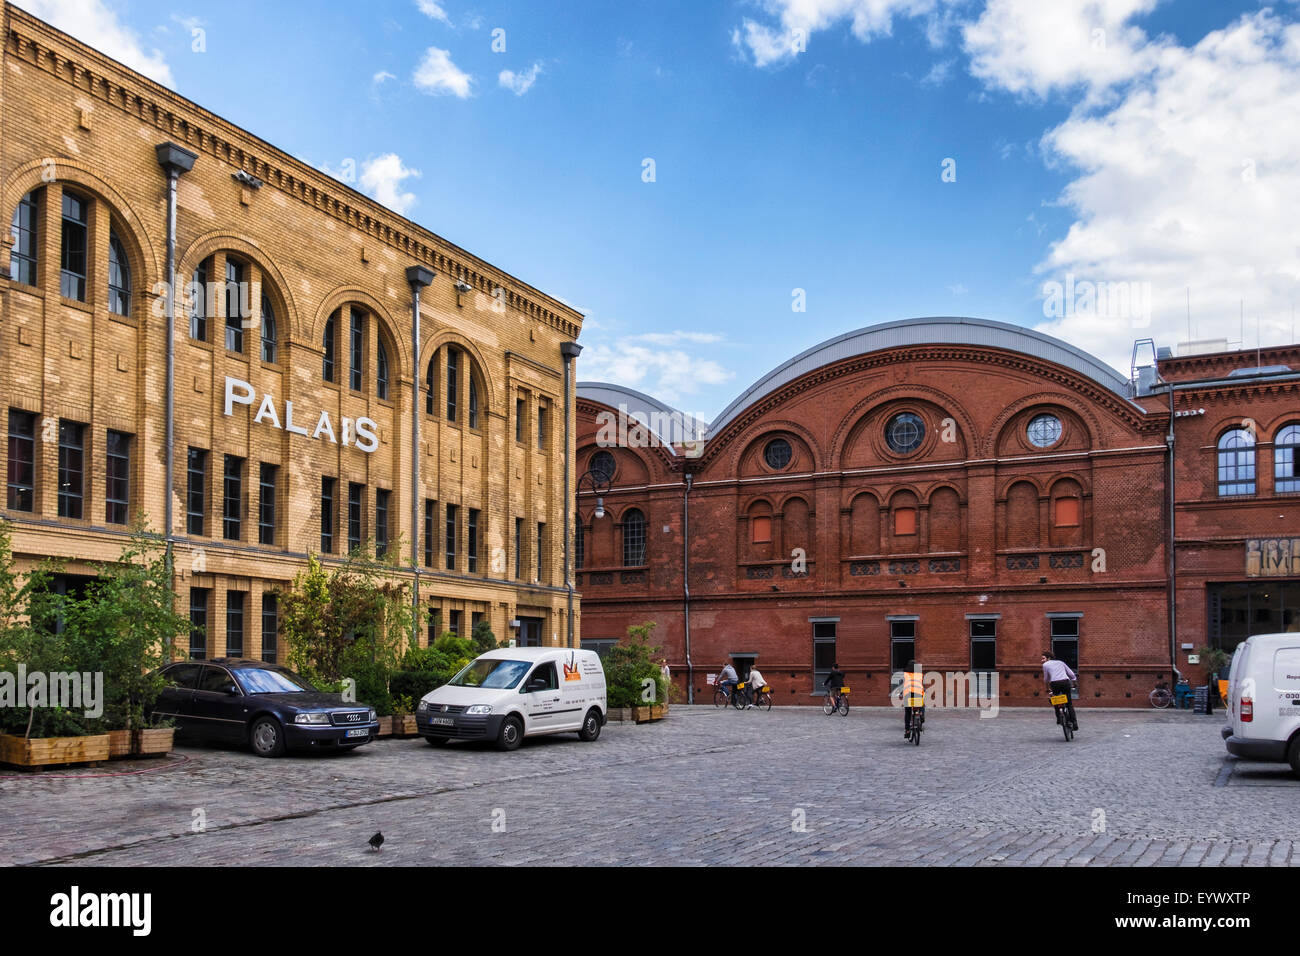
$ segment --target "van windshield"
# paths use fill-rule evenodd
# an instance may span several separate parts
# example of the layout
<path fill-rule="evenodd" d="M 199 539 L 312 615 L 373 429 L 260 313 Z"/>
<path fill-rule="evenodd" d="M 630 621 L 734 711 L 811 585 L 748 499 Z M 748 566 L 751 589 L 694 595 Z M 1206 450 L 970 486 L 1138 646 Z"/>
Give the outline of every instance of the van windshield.
<path fill-rule="evenodd" d="M 510 689 L 515 687 L 531 665 L 525 661 L 480 658 L 470 663 L 448 682 L 452 686 L 479 687 L 493 689 Z"/>

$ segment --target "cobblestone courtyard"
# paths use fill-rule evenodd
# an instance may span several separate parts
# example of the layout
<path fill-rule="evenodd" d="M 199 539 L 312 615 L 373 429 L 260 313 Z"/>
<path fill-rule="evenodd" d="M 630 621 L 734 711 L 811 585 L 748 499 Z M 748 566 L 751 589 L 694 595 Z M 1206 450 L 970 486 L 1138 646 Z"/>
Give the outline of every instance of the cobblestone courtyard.
<path fill-rule="evenodd" d="M 1296 808 L 1300 785 L 1285 765 L 1251 764 L 1227 757 L 1219 733 L 1224 719 L 1181 712 L 1080 710 L 1081 732 L 1072 744 L 1064 742 L 1046 709 L 1004 711 L 989 720 L 972 711 L 932 711 L 921 747 L 904 742 L 897 710 L 856 708 L 847 718 L 806 707 L 742 713 L 675 706 L 668 721 L 640 726 L 609 723 L 595 745 L 572 736 L 528 741 L 514 754 L 466 743 L 435 750 L 419 739 L 380 741 L 348 754 L 260 759 L 247 752 L 186 746 L 169 759 L 61 773 L 0 777 L 0 863 L 153 865 L 170 864 L 423 865 L 427 864 L 816 863 L 963 865 L 1297 865 Z M 365 841 L 378 829 L 387 837 L 382 853 L 370 852 Z"/>

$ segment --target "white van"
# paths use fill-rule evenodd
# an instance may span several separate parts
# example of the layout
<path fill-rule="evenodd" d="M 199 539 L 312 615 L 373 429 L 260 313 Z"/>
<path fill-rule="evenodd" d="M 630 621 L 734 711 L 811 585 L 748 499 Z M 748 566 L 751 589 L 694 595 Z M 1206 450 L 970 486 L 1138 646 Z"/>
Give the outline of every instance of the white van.
<path fill-rule="evenodd" d="M 1300 775 L 1300 632 L 1252 636 L 1240 644 L 1234 654 L 1229 673 L 1228 708 L 1231 725 L 1223 730 L 1228 753 L 1247 759 L 1274 762 L 1289 762 L 1296 774 Z"/>
<path fill-rule="evenodd" d="M 606 685 L 602 663 L 594 651 L 563 648 L 502 648 L 485 653 L 466 666 L 447 683 L 424 696 L 416 709 L 418 732 L 436 747 L 452 740 L 493 740 L 501 750 L 515 750 L 526 736 L 574 732 L 584 741 L 596 741 L 607 718 Z"/>

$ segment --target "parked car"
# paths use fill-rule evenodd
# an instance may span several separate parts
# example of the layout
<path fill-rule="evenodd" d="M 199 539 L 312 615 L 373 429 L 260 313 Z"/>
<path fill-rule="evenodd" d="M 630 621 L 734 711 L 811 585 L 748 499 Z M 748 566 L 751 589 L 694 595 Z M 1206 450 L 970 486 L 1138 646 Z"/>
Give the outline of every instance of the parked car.
<path fill-rule="evenodd" d="M 1300 632 L 1252 636 L 1240 644 L 1234 654 L 1229 673 L 1228 707 L 1230 724 L 1223 729 L 1228 752 L 1246 759 L 1274 762 L 1289 762 L 1294 772 L 1300 776 Z"/>
<path fill-rule="evenodd" d="M 375 711 L 364 705 L 343 703 L 340 695 L 320 692 L 303 678 L 287 669 L 255 660 L 220 658 L 209 661 L 176 662 L 160 669 L 167 683 L 151 711 L 154 717 L 174 719 L 179 737 L 249 745 L 258 756 L 278 757 L 288 749 L 352 749 L 374 740 L 379 729 Z"/>
<path fill-rule="evenodd" d="M 587 650 L 546 648 L 503 648 L 485 653 L 466 666 L 447 683 L 424 696 L 417 707 L 417 731 L 436 747 L 454 739 L 494 740 L 500 750 L 515 750 L 526 736 L 574 732 L 584 741 L 596 741 L 607 718 L 605 673 L 597 653 Z"/>

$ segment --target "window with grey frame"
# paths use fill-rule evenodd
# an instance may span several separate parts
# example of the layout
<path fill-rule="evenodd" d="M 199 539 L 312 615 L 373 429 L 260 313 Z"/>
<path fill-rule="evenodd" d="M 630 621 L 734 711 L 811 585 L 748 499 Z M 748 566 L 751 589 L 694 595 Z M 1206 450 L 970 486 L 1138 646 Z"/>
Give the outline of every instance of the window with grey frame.
<path fill-rule="evenodd" d="M 1278 494 L 1300 492 L 1300 424 L 1288 424 L 1278 432 L 1274 442 L 1274 493 Z"/>
<path fill-rule="evenodd" d="M 362 517 L 364 485 L 356 483 L 349 483 L 348 490 L 348 512 L 347 545 L 350 554 L 362 545 Z"/>
<path fill-rule="evenodd" d="M 448 347 L 446 359 L 446 418 L 448 422 L 455 423 L 457 419 L 458 386 L 459 374 L 459 350 L 454 347 Z"/>
<path fill-rule="evenodd" d="M 258 531 L 260 545 L 275 545 L 276 513 L 276 488 L 278 476 L 278 466 L 261 462 L 259 476 L 259 507 L 258 512 L 259 526 Z"/>
<path fill-rule="evenodd" d="M 1218 495 L 1222 497 L 1252 495 L 1256 493 L 1256 466 L 1255 437 L 1249 429 L 1235 428 L 1224 433 L 1217 442 L 1218 478 Z"/>
<path fill-rule="evenodd" d="M 105 509 L 105 523 L 124 525 L 129 523 L 130 479 L 130 457 L 131 435 L 120 431 L 108 430 L 106 434 Z"/>
<path fill-rule="evenodd" d="M 363 386 L 364 351 L 365 335 L 365 313 L 358 309 L 350 308 L 349 338 L 349 389 L 356 391 L 361 391 Z"/>
<path fill-rule="evenodd" d="M 85 438 L 86 425 L 65 420 L 60 420 L 58 438 L 58 516 L 62 518 L 79 519 L 83 518 Z"/>
<path fill-rule="evenodd" d="M 278 649 L 278 597 L 276 592 L 263 592 L 261 613 L 262 625 L 262 660 L 271 664 L 277 663 Z"/>
<path fill-rule="evenodd" d="M 826 691 L 825 681 L 829 676 L 833 667 L 837 662 L 837 621 L 813 621 L 812 626 L 813 652 L 813 692 L 820 694 Z"/>
<path fill-rule="evenodd" d="M 901 682 L 901 676 L 916 659 L 916 620 L 890 620 L 891 653 L 891 694 Z"/>
<path fill-rule="evenodd" d="M 436 544 L 437 502 L 435 499 L 424 499 L 424 566 L 433 567 L 435 562 Z"/>
<path fill-rule="evenodd" d="M 35 473 L 36 469 L 35 440 L 36 413 L 10 408 L 8 425 L 7 504 L 10 510 L 28 512 L 34 512 Z"/>
<path fill-rule="evenodd" d="M 375 492 L 376 496 L 375 513 L 375 553 L 377 558 L 383 558 L 387 556 L 389 544 L 389 531 L 390 512 L 389 505 L 391 492 L 387 489 L 377 488 Z"/>
<path fill-rule="evenodd" d="M 644 565 L 646 561 L 646 550 L 645 517 L 640 510 L 634 508 L 625 513 L 622 523 L 623 537 L 623 565 L 629 567 L 639 567 Z"/>
<path fill-rule="evenodd" d="M 224 459 L 223 488 L 223 537 L 228 540 L 240 540 L 242 531 L 242 499 L 244 458 L 225 454 Z"/>
<path fill-rule="evenodd" d="M 115 231 L 110 229 L 108 269 L 108 307 L 110 312 L 126 317 L 130 315 L 131 285 L 130 265 L 124 248 Z"/>
<path fill-rule="evenodd" d="M 449 503 L 446 507 L 445 532 L 445 569 L 455 571 L 456 567 L 458 528 L 458 506 Z"/>
<path fill-rule="evenodd" d="M 536 555 L 536 578 L 539 582 L 545 579 L 546 568 L 545 555 L 546 524 L 539 522 L 537 526 Z"/>
<path fill-rule="evenodd" d="M 336 490 L 337 481 L 334 477 L 322 476 L 321 489 L 321 552 L 325 554 L 333 554 L 335 546 Z"/>
<path fill-rule="evenodd" d="M 336 347 L 337 337 L 336 312 L 327 319 L 322 336 L 322 377 L 324 381 L 332 383 L 336 382 Z"/>
<path fill-rule="evenodd" d="M 272 363 L 277 362 L 278 336 L 277 323 L 273 307 L 268 297 L 263 293 L 261 304 L 261 357 L 263 362 Z"/>
<path fill-rule="evenodd" d="M 244 653 L 245 603 L 247 591 L 227 590 L 226 638 L 226 657 L 242 657 Z"/>
<path fill-rule="evenodd" d="M 478 572 L 479 533 L 480 511 L 476 509 L 468 509 L 467 520 L 467 572 L 473 574 Z"/>
<path fill-rule="evenodd" d="M 187 457 L 186 529 L 188 534 L 200 536 L 205 533 L 206 503 L 207 459 L 208 454 L 206 450 L 189 447 Z"/>
<path fill-rule="evenodd" d="M 228 257 L 226 261 L 225 302 L 225 346 L 227 350 L 241 354 L 244 352 L 244 322 L 246 317 L 244 304 L 246 287 L 245 282 L 246 277 L 244 264 L 236 259 Z"/>
<path fill-rule="evenodd" d="M 206 646 L 208 623 L 210 589 L 199 587 L 190 587 L 190 631 L 189 654 L 191 660 L 203 660 L 206 656 Z"/>
<path fill-rule="evenodd" d="M 975 672 L 996 672 L 996 662 L 997 619 L 987 618 L 973 618 L 968 620 L 969 632 L 971 670 Z"/>
<path fill-rule="evenodd" d="M 87 296 L 87 245 L 89 200 L 65 190 L 62 200 L 60 293 L 62 297 L 85 303 Z"/>
<path fill-rule="evenodd" d="M 39 200 L 44 191 L 37 189 L 24 195 L 15 209 L 11 227 L 12 245 L 10 263 L 10 277 L 13 281 L 30 286 L 36 286 L 38 273 L 37 264 L 38 259 L 37 248 L 39 213 Z"/>
<path fill-rule="evenodd" d="M 1065 663 L 1077 673 L 1079 665 L 1080 618 L 1073 616 L 1051 616 L 1049 622 L 1051 647 L 1054 656 Z"/>

